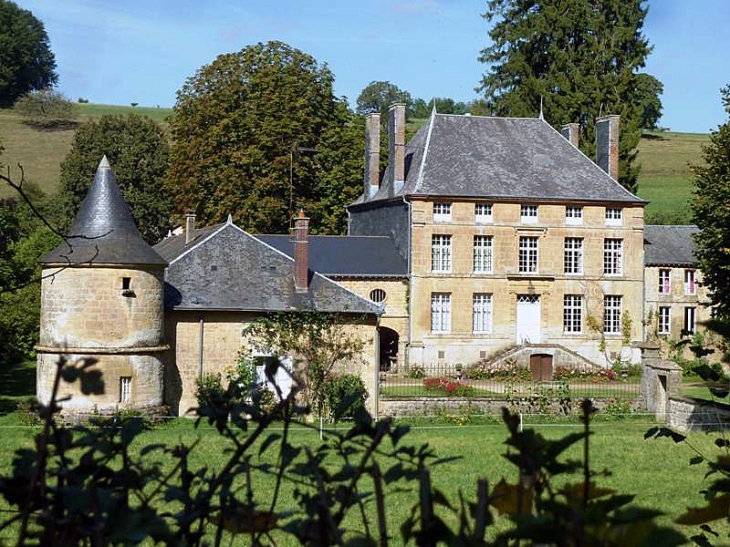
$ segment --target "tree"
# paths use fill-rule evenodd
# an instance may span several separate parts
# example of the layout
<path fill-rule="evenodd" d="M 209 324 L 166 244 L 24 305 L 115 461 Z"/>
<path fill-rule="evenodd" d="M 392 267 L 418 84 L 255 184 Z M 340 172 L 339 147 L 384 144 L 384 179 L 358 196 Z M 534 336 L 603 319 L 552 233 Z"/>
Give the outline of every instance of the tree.
<path fill-rule="evenodd" d="M 222 222 L 229 213 L 242 228 L 255 232 L 287 232 L 293 210 L 303 206 L 312 219 L 313 232 L 329 229 L 341 231 L 345 225 L 345 206 L 362 188 L 363 150 L 362 135 L 355 137 L 353 132 L 358 123 L 343 101 L 334 97 L 332 72 L 308 54 L 280 42 L 267 42 L 247 47 L 236 53 L 220 55 L 214 62 L 199 69 L 178 92 L 171 126 L 175 143 L 172 148 L 170 170 L 166 182 L 168 191 L 172 194 L 177 213 L 193 208 L 203 224 Z M 336 169 L 336 175 L 327 169 Z"/>
<path fill-rule="evenodd" d="M 727 113 L 730 114 L 730 84 L 721 89 L 722 103 Z"/>
<path fill-rule="evenodd" d="M 18 99 L 14 105 L 14 109 L 24 120 L 26 124 L 40 128 L 48 129 L 74 127 L 77 116 L 76 105 L 61 93 L 50 88 L 46 88 L 41 90 L 29 92 Z"/>
<path fill-rule="evenodd" d="M 694 222 L 701 230 L 695 237 L 699 265 L 704 277 L 704 283 L 709 287 L 717 314 L 726 319 L 730 318 L 730 256 L 730 119 L 710 135 L 710 144 L 703 148 L 704 165 L 696 165 L 692 167 L 695 178 L 694 196 L 691 205 Z"/>
<path fill-rule="evenodd" d="M 659 97 L 663 92 L 663 84 L 655 77 L 645 73 L 637 73 L 636 83 L 637 87 L 636 91 L 641 111 L 641 116 L 640 127 L 643 129 L 652 130 L 657 128 L 657 122 L 661 118 L 662 110 L 662 104 Z"/>
<path fill-rule="evenodd" d="M 0 107 L 12 105 L 18 97 L 30 91 L 38 90 L 55 85 L 58 79 L 55 58 L 50 48 L 49 39 L 42 22 L 35 17 L 30 11 L 22 9 L 13 2 L 5 0 L 0 0 Z"/>
<path fill-rule="evenodd" d="M 77 129 L 69 152 L 61 166 L 61 181 L 60 200 L 65 222 L 70 223 L 75 216 L 89 188 L 100 160 L 105 153 L 129 207 L 143 238 L 152 245 L 162 239 L 171 226 L 172 203 L 162 184 L 169 162 L 169 147 L 165 133 L 153 119 L 137 115 L 105 115 L 97 119 L 84 123 Z"/>
<path fill-rule="evenodd" d="M 363 115 L 368 113 L 379 112 L 383 117 L 387 115 L 390 104 L 397 102 L 401 102 L 406 104 L 408 114 L 412 113 L 413 101 L 410 95 L 407 91 L 401 90 L 398 86 L 387 81 L 372 81 L 362 90 L 357 99 L 357 103 L 356 112 Z"/>
<path fill-rule="evenodd" d="M 619 180 L 628 190 L 635 191 L 639 169 L 635 163 L 637 146 L 641 133 L 641 108 L 636 71 L 641 68 L 652 49 L 642 32 L 647 9 L 640 0 L 490 0 L 485 18 L 496 22 L 489 33 L 494 44 L 481 51 L 480 61 L 490 65 L 490 72 L 484 76 L 479 87 L 497 115 L 537 117 L 542 102 L 545 119 L 557 128 L 569 122 L 581 123 L 581 148 L 590 157 L 595 157 L 595 119 L 601 115 L 616 114 L 621 116 L 619 155 Z"/>

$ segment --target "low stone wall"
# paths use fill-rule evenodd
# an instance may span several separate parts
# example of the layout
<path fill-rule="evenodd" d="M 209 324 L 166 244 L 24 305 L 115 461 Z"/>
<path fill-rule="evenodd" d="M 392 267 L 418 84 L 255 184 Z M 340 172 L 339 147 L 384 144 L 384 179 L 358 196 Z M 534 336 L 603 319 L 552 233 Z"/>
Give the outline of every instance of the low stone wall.
<path fill-rule="evenodd" d="M 730 424 L 730 405 L 682 397 L 670 397 L 667 406 L 667 426 L 680 431 L 712 431 L 727 428 Z"/>

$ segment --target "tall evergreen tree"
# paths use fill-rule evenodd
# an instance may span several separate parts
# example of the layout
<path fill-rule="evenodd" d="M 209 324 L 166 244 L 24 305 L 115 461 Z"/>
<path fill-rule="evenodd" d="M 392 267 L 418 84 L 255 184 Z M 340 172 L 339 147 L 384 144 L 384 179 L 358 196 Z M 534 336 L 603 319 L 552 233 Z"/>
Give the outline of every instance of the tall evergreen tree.
<path fill-rule="evenodd" d="M 637 95 L 637 70 L 643 67 L 652 48 L 641 31 L 647 11 L 643 0 L 489 0 L 485 19 L 495 23 L 489 34 L 494 44 L 481 51 L 480 61 L 490 65 L 490 70 L 483 78 L 477 90 L 483 92 L 494 114 L 516 116 L 538 116 L 542 98 L 545 120 L 557 127 L 574 121 L 581 124 L 581 147 L 589 157 L 595 157 L 595 119 L 603 115 L 621 114 L 620 160 L 619 171 L 620 182 L 631 191 L 636 191 L 639 167 L 635 164 L 637 146 L 641 133 L 641 113 L 640 99 Z"/>

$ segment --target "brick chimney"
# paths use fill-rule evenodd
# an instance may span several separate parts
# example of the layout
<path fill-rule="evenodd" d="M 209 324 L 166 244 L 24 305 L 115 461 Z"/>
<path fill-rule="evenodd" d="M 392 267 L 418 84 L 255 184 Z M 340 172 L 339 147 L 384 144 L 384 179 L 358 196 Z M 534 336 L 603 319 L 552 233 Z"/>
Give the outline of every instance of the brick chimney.
<path fill-rule="evenodd" d="M 389 164 L 388 168 L 391 174 L 394 192 L 398 192 L 403 187 L 405 176 L 405 119 L 406 107 L 405 103 L 395 103 L 390 105 L 389 110 L 388 130 L 389 134 Z"/>
<path fill-rule="evenodd" d="M 185 243 L 186 245 L 193 241 L 194 237 L 195 224 L 196 216 L 193 211 L 187 211 L 185 217 L 186 222 L 185 227 Z"/>
<path fill-rule="evenodd" d="M 366 116 L 365 123 L 365 160 L 364 183 L 364 196 L 366 200 L 372 198 L 379 188 L 379 178 L 380 172 L 379 168 L 380 154 L 380 113 L 371 113 Z"/>
<path fill-rule="evenodd" d="M 619 168 L 619 128 L 620 116 L 616 115 L 611 115 L 596 119 L 596 162 L 601 169 L 611 176 L 614 180 L 618 180 Z"/>
<path fill-rule="evenodd" d="M 565 125 L 561 129 L 561 134 L 572 144 L 577 148 L 579 147 L 579 143 L 580 125 L 577 123 L 570 123 Z"/>
<path fill-rule="evenodd" d="M 295 234 L 294 244 L 295 248 L 295 262 L 294 269 L 295 291 L 298 293 L 308 293 L 309 272 L 308 263 L 308 234 L 309 218 L 306 217 L 304 211 L 300 210 L 298 216 L 295 220 L 295 224 L 294 228 Z"/>

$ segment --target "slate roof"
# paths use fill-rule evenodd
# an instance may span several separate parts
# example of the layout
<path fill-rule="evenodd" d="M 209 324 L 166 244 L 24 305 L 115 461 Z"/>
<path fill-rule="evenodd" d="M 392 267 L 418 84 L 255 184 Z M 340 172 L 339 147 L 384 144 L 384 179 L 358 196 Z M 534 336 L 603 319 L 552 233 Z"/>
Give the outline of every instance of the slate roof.
<path fill-rule="evenodd" d="M 421 196 L 467 197 L 500 199 L 616 202 L 641 204 L 646 202 L 626 190 L 543 120 L 535 118 L 508 118 L 442 114 L 434 113 L 426 124 L 422 126 L 406 146 L 406 179 L 403 188 L 395 189 L 387 169 L 377 193 L 367 202 L 362 195 L 354 205 L 408 195 Z"/>
<path fill-rule="evenodd" d="M 392 239 L 385 236 L 309 236 L 309 262 L 311 269 L 324 275 L 347 277 L 407 277 L 407 261 L 399 255 Z M 257 238 L 293 258 L 294 254 L 293 236 L 287 235 L 256 235 Z"/>
<path fill-rule="evenodd" d="M 697 266 L 697 260 L 695 256 L 695 245 L 692 236 L 699 232 L 699 227 L 692 225 L 644 225 L 644 266 Z"/>
<path fill-rule="evenodd" d="M 347 313 L 382 314 L 383 307 L 361 297 L 319 274 L 310 271 L 309 291 L 305 294 L 296 293 L 294 286 L 294 260 L 229 222 L 206 231 L 206 235 L 198 238 L 194 244 L 180 246 L 173 238 L 180 238 L 184 241 L 184 234 L 165 240 L 156 247 L 171 260 L 165 273 L 166 287 L 166 305 L 167 309 L 193 310 L 269 311 L 310 310 Z"/>
<path fill-rule="evenodd" d="M 70 229 L 69 236 L 83 236 L 69 238 L 71 250 L 66 242 L 60 244 L 41 259 L 41 264 L 60 264 L 64 265 L 83 263 L 114 265 L 144 265 L 163 266 L 168 263 L 143 240 L 135 224 L 129 209 L 122 195 L 106 156 L 99 163 L 94 179 Z"/>

